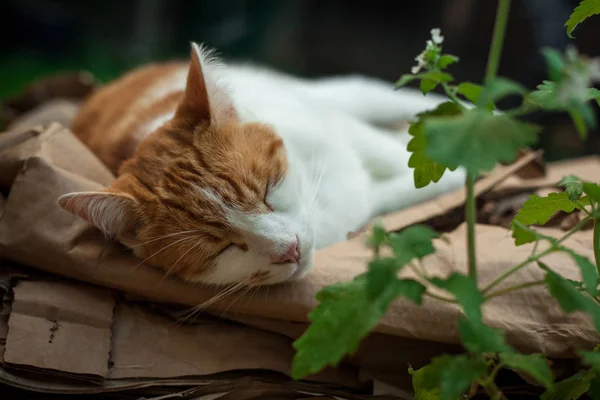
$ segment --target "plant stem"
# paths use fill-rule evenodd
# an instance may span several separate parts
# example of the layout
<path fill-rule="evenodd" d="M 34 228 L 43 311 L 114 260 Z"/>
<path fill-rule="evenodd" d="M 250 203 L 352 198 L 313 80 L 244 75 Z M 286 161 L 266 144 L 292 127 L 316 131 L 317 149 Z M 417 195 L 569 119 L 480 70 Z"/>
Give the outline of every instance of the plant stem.
<path fill-rule="evenodd" d="M 457 301 L 453 299 L 437 295 L 430 292 L 425 292 L 424 295 L 425 295 L 432 298 L 449 303 L 457 303 Z"/>
<path fill-rule="evenodd" d="M 468 273 L 470 278 L 477 282 L 476 248 L 475 237 L 476 211 L 476 201 L 474 192 L 475 174 L 471 172 L 467 172 L 466 184 L 467 190 L 467 195 L 465 207 L 465 211 L 467 226 L 468 259 Z"/>
<path fill-rule="evenodd" d="M 593 239 L 593 243 L 594 255 L 597 269 L 600 274 L 600 217 L 596 217 L 595 219 L 594 217 Z"/>
<path fill-rule="evenodd" d="M 517 285 L 504 289 L 491 293 L 490 294 L 485 296 L 485 299 L 488 300 L 492 298 L 507 294 L 508 293 L 525 288 L 533 286 L 536 286 L 545 284 L 545 280 L 539 280 L 537 281 L 533 281 Z"/>
<path fill-rule="evenodd" d="M 465 107 L 460 100 L 459 100 L 454 91 L 452 91 L 447 83 L 442 83 L 442 87 L 444 90 L 446 94 L 450 99 L 453 102 L 461 108 L 461 110 L 466 111 Z"/>
<path fill-rule="evenodd" d="M 558 239 L 556 243 L 557 245 L 563 242 L 573 234 L 581 229 L 588 223 L 591 218 L 592 217 L 587 217 L 583 219 L 570 230 L 562 237 Z"/>
<path fill-rule="evenodd" d="M 476 208 L 474 190 L 474 185 L 476 177 L 476 173 L 468 170 L 466 179 L 467 193 L 467 197 L 465 207 L 465 211 L 467 226 L 468 260 L 469 260 L 468 271 L 470 278 L 477 282 L 477 273 L 475 235 L 476 213 Z M 487 67 L 485 77 L 486 81 L 494 78 L 497 74 L 500 58 L 510 6 L 510 0 L 499 0 L 496 17 L 492 42 L 490 47 Z"/>
<path fill-rule="evenodd" d="M 483 290 L 484 295 L 492 289 L 492 288 L 496 286 L 509 276 L 516 272 L 527 265 L 531 262 L 535 261 L 544 256 L 556 250 L 557 249 L 553 246 L 542 252 L 536 255 L 531 256 L 527 258 L 527 259 L 511 268 L 502 274 L 487 286 Z"/>
<path fill-rule="evenodd" d="M 496 15 L 491 47 L 489 51 L 487 68 L 485 78 L 486 81 L 493 79 L 496 75 L 498 70 L 502 49 L 509 12 L 511 1 L 509 0 L 499 0 Z"/>
<path fill-rule="evenodd" d="M 484 390 L 491 400 L 506 400 L 505 396 L 502 392 L 497 386 L 494 381 L 484 381 L 480 383 L 480 385 Z"/>
<path fill-rule="evenodd" d="M 484 295 L 500 283 L 509 276 L 516 272 L 527 265 L 531 262 L 536 261 L 548 254 L 555 251 L 559 251 L 559 244 L 561 243 L 588 223 L 590 218 L 589 217 L 583 219 L 575 226 L 563 236 L 553 243 L 552 242 L 552 246 L 538 254 L 533 254 L 527 258 L 527 259 L 511 268 L 502 274 L 493 281 L 487 286 L 483 290 Z"/>

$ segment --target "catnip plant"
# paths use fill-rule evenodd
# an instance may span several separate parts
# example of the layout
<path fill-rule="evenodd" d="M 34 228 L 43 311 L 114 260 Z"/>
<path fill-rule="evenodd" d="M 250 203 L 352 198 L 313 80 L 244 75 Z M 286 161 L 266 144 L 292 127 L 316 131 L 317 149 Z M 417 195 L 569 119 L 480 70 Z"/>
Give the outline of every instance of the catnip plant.
<path fill-rule="evenodd" d="M 540 111 L 561 111 L 569 114 L 581 138 L 585 139 L 589 128 L 596 128 L 593 102 L 600 104 L 600 91 L 592 87 L 593 82 L 600 80 L 600 59 L 589 59 L 570 47 L 563 54 L 553 49 L 542 49 L 549 77 L 531 92 L 518 83 L 497 75 L 511 0 L 499 0 L 484 82 L 480 84 L 469 82 L 455 83 L 447 68 L 459 62 L 459 57 L 443 53 L 444 38 L 439 29 L 433 29 L 424 51 L 416 57 L 417 64 L 397 82 L 396 88 L 417 80 L 424 95 L 438 87 L 444 91 L 448 99 L 434 109 L 419 113 L 408 129 L 412 138 L 408 145 L 411 155 L 408 166 L 414 169 L 414 184 L 418 188 L 438 181 L 447 169 L 463 168 L 467 171 L 465 212 L 467 226 L 468 274 L 454 272 L 445 279 L 429 276 L 420 260 L 436 251 L 432 241 L 440 235 L 425 225 L 413 225 L 397 233 L 387 233 L 376 225 L 368 239 L 374 254 L 367 271 L 351 281 L 326 287 L 317 294 L 318 305 L 310 314 L 311 325 L 294 344 L 296 354 L 293 364 L 293 377 L 298 379 L 339 363 L 345 355 L 355 353 L 361 341 L 377 324 L 391 302 L 400 296 L 420 305 L 425 297 L 458 304 L 463 312 L 458 327 L 465 354 L 435 356 L 430 363 L 417 370 L 410 369 L 416 399 L 449 400 L 471 397 L 480 388 L 493 399 L 506 398 L 494 381 L 500 369 L 508 368 L 528 375 L 546 388 L 542 400 L 577 399 L 586 393 L 600 400 L 600 347 L 591 351 L 579 351 L 584 369 L 563 381 L 555 382 L 548 362 L 542 354 L 522 354 L 505 342 L 504 332 L 484 324 L 482 317 L 482 305 L 490 299 L 533 286 L 545 286 L 565 313 L 580 311 L 590 314 L 596 328 L 600 333 L 600 186 L 595 182 L 586 182 L 574 176 L 567 176 L 556 184 L 565 190 L 542 197 L 531 194 L 510 224 L 516 247 L 533 242 L 533 251 L 526 259 L 504 272 L 482 289 L 478 283 L 475 239 L 476 215 L 474 184 L 478 176 L 493 169 L 499 163 L 509 163 L 515 160 L 519 150 L 536 142 L 541 128 L 522 120 L 523 116 Z M 545 224 L 558 211 L 581 212 L 586 216 L 560 238 L 546 236 L 531 226 Z M 559 252 L 568 254 L 580 269 L 581 281 L 567 280 L 543 263 L 544 256 Z M 565 246 L 564 241 L 589 223 L 593 223 L 594 260 L 590 260 Z M 565 25 L 570 38 L 576 26 L 591 16 L 600 13 L 600 0 L 582 0 Z M 522 268 L 541 268 L 545 278 L 498 290 L 497 285 Z M 522 100 L 518 107 L 496 113 L 496 103 L 508 96 L 519 96 Z M 399 279 L 398 271 L 409 267 L 418 279 Z M 430 290 L 434 287 L 447 292 L 448 296 L 439 296 Z M 381 249 L 390 249 L 392 256 L 382 257 Z"/>

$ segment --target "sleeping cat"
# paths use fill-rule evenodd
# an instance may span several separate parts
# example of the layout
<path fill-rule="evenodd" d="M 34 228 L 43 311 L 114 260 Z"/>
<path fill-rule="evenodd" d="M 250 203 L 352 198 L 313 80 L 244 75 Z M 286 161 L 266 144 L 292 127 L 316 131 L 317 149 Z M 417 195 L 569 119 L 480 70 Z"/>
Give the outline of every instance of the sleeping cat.
<path fill-rule="evenodd" d="M 466 174 L 460 170 L 447 174 L 436 184 L 415 190 L 406 147 L 407 133 L 397 136 L 379 127 L 396 122 L 439 104 L 413 91 L 396 92 L 386 83 L 360 76 L 340 77 L 318 80 L 304 80 L 248 65 L 223 66 L 209 51 L 192 43 L 191 62 L 154 64 L 133 71 L 97 91 L 86 101 L 73 123 L 73 132 L 119 177 L 103 191 L 65 194 L 58 202 L 67 211 L 86 220 L 133 250 L 136 256 L 170 274 L 189 281 L 210 284 L 264 285 L 302 278 L 311 267 L 313 251 L 342 240 L 376 216 L 418 203 L 462 186 Z"/>

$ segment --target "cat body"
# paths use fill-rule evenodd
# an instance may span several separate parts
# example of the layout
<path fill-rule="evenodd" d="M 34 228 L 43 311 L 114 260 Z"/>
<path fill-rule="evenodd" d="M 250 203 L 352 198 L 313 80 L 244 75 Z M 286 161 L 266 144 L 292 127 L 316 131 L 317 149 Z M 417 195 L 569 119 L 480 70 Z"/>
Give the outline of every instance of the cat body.
<path fill-rule="evenodd" d="M 100 89 L 83 106 L 71 128 L 118 177 L 114 184 L 100 192 L 67 194 L 60 199 L 62 208 L 85 219 L 133 249 L 134 253 L 149 263 L 183 279 L 210 284 L 264 285 L 302 278 L 311 267 L 313 251 L 343 240 L 376 216 L 410 206 L 462 186 L 465 176 L 462 170 L 446 173 L 439 183 L 415 190 L 406 146 L 409 139 L 406 133 L 396 135 L 378 126 L 389 125 L 436 106 L 440 99 L 427 99 L 412 91 L 395 92 L 389 84 L 361 76 L 338 77 L 318 80 L 299 79 L 253 65 L 221 65 L 210 53 L 193 44 L 190 63 L 168 63 L 145 66 Z"/>

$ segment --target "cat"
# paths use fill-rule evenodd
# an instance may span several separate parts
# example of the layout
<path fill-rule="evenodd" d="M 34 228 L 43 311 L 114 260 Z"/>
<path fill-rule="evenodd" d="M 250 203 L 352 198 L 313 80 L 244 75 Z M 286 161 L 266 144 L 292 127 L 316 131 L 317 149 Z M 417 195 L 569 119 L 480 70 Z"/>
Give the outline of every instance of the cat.
<path fill-rule="evenodd" d="M 134 255 L 169 274 L 191 282 L 214 285 L 269 285 L 303 278 L 311 268 L 314 251 L 340 241 L 378 216 L 410 206 L 463 186 L 466 173 L 460 169 L 448 173 L 436 184 L 415 190 L 407 152 L 408 133 L 396 135 L 383 127 L 436 106 L 441 101 L 427 98 L 412 90 L 395 91 L 387 82 L 359 75 L 342 76 L 310 80 L 293 77 L 270 69 L 246 64 L 223 65 L 213 51 L 192 42 L 189 62 L 169 62 L 150 64 L 133 70 L 98 90 L 87 99 L 71 125 L 73 132 L 118 176 L 113 184 L 101 191 L 69 193 L 59 198 L 61 208 L 87 221 L 133 250 Z"/>

